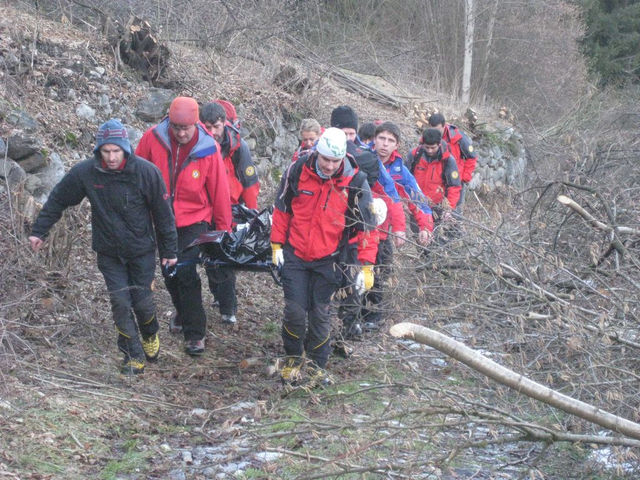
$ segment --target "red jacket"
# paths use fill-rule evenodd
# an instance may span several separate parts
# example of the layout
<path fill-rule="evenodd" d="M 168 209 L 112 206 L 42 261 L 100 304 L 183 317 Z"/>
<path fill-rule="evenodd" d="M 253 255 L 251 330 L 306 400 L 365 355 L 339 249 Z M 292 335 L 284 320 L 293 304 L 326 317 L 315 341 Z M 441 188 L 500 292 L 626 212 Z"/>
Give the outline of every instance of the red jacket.
<path fill-rule="evenodd" d="M 338 173 L 328 179 L 323 179 L 316 173 L 315 166 L 317 154 L 313 154 L 300 166 L 300 162 L 292 163 L 283 176 L 276 198 L 272 221 L 271 241 L 275 243 L 288 244 L 294 249 L 294 254 L 305 261 L 313 261 L 332 255 L 338 251 L 344 239 L 345 231 L 353 224 L 363 224 L 362 230 L 371 230 L 373 226 L 370 217 L 361 222 L 362 218 L 352 219 L 354 212 L 353 205 L 349 205 L 349 186 L 360 193 L 357 204 L 363 216 L 370 211 L 371 193 L 364 174 L 356 177 L 359 168 L 347 157 Z M 367 247 L 371 247 L 371 241 L 365 244 L 366 236 L 362 235 L 358 247 L 358 259 L 362 262 L 375 263 L 375 250 L 372 257 L 367 251 Z M 300 176 L 295 180 L 298 171 Z"/>
<path fill-rule="evenodd" d="M 171 156 L 171 147 L 168 116 L 157 125 L 146 131 L 136 149 L 136 154 L 148 160 L 160 169 L 168 192 L 171 197 L 177 227 L 189 226 L 202 221 L 213 222 L 218 230 L 231 230 L 231 209 L 229 188 L 218 146 L 214 139 L 198 124 L 198 139 L 178 172 L 174 172 Z"/>
<path fill-rule="evenodd" d="M 456 162 L 462 182 L 466 183 L 470 182 L 477 163 L 477 153 L 475 153 L 472 143 L 469 137 L 458 129 L 455 125 L 449 124 L 445 124 L 442 139 L 447 143 Z"/>
<path fill-rule="evenodd" d="M 422 146 L 417 147 L 411 151 L 408 160 L 411 172 L 414 176 L 421 190 L 430 200 L 435 205 L 439 205 L 446 197 L 450 207 L 455 208 L 459 200 L 461 191 L 461 181 L 455 159 L 448 150 L 446 143 L 442 142 L 435 157 L 428 157 Z"/>

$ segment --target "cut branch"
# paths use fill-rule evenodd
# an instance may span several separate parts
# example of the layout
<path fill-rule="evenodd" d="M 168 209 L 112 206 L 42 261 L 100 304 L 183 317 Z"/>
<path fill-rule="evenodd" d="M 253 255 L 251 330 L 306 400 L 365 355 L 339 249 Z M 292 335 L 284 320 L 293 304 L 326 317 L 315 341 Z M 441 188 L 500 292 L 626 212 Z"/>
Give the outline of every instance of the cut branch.
<path fill-rule="evenodd" d="M 393 326 L 390 331 L 391 335 L 398 338 L 408 338 L 437 349 L 496 381 L 530 397 L 613 431 L 635 439 L 640 439 L 640 424 L 631 421 L 612 414 L 597 407 L 565 395 L 527 378 L 485 357 L 479 353 L 459 342 L 436 331 L 411 323 L 400 323 Z"/>

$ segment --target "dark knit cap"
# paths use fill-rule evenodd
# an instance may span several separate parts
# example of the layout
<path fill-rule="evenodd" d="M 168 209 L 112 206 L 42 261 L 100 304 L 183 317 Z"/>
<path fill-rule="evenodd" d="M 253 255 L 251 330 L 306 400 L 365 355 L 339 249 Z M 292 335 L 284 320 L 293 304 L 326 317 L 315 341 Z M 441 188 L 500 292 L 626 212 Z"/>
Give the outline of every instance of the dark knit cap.
<path fill-rule="evenodd" d="M 439 130 L 435 128 L 428 128 L 423 131 L 422 138 L 424 144 L 429 145 L 439 144 L 442 138 L 441 134 Z"/>
<path fill-rule="evenodd" d="M 353 109 L 348 106 L 344 105 L 335 108 L 331 114 L 330 122 L 330 126 L 342 129 L 343 128 L 352 128 L 356 130 L 358 129 L 358 119 L 357 115 Z"/>
<path fill-rule="evenodd" d="M 201 107 L 199 113 L 200 121 L 204 123 L 204 122 L 208 122 L 214 124 L 221 119 L 223 123 L 227 118 L 226 111 L 222 105 L 216 102 L 209 102 Z"/>
<path fill-rule="evenodd" d="M 433 127 L 446 124 L 445 123 L 445 118 L 443 114 L 439 113 L 433 113 L 429 118 L 429 125 Z"/>
<path fill-rule="evenodd" d="M 96 135 L 96 142 L 94 152 L 95 153 L 99 152 L 100 147 L 106 144 L 113 144 L 119 146 L 125 153 L 127 158 L 131 153 L 131 145 L 128 136 L 127 130 L 119 120 L 115 119 L 111 119 L 104 123 L 100 126 Z"/>

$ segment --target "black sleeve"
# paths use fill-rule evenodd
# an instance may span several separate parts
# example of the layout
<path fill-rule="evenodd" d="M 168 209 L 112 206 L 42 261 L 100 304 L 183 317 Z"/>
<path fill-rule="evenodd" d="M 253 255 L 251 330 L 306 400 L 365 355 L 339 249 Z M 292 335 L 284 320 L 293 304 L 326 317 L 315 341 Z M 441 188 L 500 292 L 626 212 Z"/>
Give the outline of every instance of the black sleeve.
<path fill-rule="evenodd" d="M 462 137 L 459 143 L 461 155 L 462 159 L 477 158 L 477 154 L 474 150 L 474 148 L 471 140 L 466 134 L 462 133 Z"/>
<path fill-rule="evenodd" d="M 353 226 L 355 230 L 364 231 L 370 231 L 376 228 L 377 224 L 373 210 L 373 197 L 368 183 L 366 180 L 366 175 L 362 172 L 358 172 L 350 185 L 351 190 L 350 195 L 354 197 L 353 206 L 349 205 L 353 213 L 353 218 L 356 222 L 352 225 L 349 225 L 351 219 L 347 219 L 347 227 Z"/>
<path fill-rule="evenodd" d="M 86 194 L 83 184 L 80 177 L 80 173 L 84 165 L 81 163 L 73 167 L 52 190 L 44 206 L 40 212 L 32 228 L 31 235 L 42 239 L 46 238 L 53 225 L 61 218 L 62 214 L 66 208 L 77 205 L 85 198 Z"/>
<path fill-rule="evenodd" d="M 241 140 L 239 148 L 235 151 L 232 159 L 234 166 L 236 176 L 244 188 L 246 188 L 253 185 L 259 181 L 256 168 L 251 156 L 251 152 L 245 140 Z"/>
<path fill-rule="evenodd" d="M 282 176 L 275 200 L 275 207 L 285 213 L 291 213 L 291 202 L 293 198 L 297 193 L 297 184 L 302 168 L 307 157 L 303 157 L 289 166 Z"/>
<path fill-rule="evenodd" d="M 448 186 L 461 186 L 461 180 L 457 165 L 454 157 L 450 154 L 445 161 L 444 170 L 444 174 L 445 184 Z"/>
<path fill-rule="evenodd" d="M 177 258 L 177 235 L 174 215 L 171 207 L 169 195 L 167 193 L 165 184 L 160 171 L 156 166 L 145 160 L 139 159 L 142 172 L 142 182 L 143 194 L 147 200 L 147 204 L 150 210 L 158 243 L 158 250 L 160 258 Z"/>

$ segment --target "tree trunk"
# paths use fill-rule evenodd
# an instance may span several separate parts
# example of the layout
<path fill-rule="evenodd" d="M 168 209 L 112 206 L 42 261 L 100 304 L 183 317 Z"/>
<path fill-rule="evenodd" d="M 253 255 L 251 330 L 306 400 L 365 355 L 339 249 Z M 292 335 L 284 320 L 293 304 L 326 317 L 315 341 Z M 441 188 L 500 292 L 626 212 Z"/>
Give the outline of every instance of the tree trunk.
<path fill-rule="evenodd" d="M 640 439 L 640 424 L 633 422 L 600 409 L 594 406 L 560 393 L 527 378 L 500 365 L 461 343 L 436 331 L 407 322 L 394 325 L 389 332 L 396 338 L 408 338 L 430 346 L 450 356 L 494 380 L 532 398 L 536 399 L 593 423 L 635 439 Z"/>
<path fill-rule="evenodd" d="M 465 42 L 463 68 L 462 83 L 462 90 L 461 101 L 465 106 L 469 106 L 470 96 L 471 79 L 473 52 L 473 42 L 475 21 L 474 14 L 474 0 L 465 0 Z"/>
<path fill-rule="evenodd" d="M 497 14 L 499 0 L 494 0 L 491 14 L 489 18 L 489 22 L 486 33 L 487 38 L 484 59 L 483 72 L 481 84 L 482 92 L 482 103 L 486 103 L 488 85 L 488 81 L 490 64 L 490 57 Z"/>

